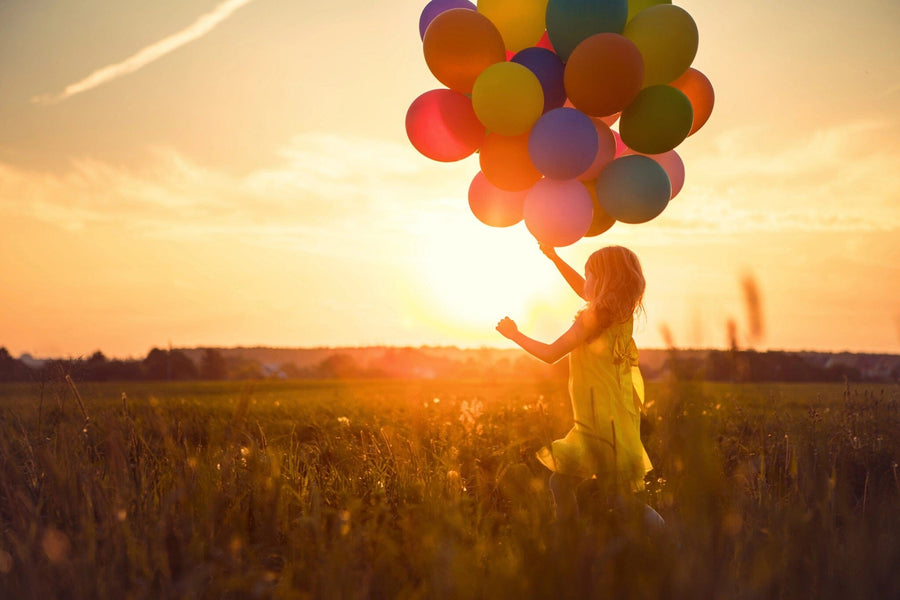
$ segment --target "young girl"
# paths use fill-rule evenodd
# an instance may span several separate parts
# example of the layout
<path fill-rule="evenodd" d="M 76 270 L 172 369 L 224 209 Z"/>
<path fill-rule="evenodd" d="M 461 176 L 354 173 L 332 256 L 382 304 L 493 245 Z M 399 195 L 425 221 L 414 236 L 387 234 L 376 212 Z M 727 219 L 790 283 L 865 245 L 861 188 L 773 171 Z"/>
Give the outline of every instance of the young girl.
<path fill-rule="evenodd" d="M 574 426 L 565 437 L 540 450 L 536 457 L 551 470 L 550 484 L 560 521 L 569 521 L 579 513 L 575 490 L 581 482 L 591 479 L 603 489 L 602 496 L 611 497 L 622 492 L 643 490 L 643 477 L 652 467 L 639 436 L 640 417 L 644 394 L 636 347 L 632 337 L 633 315 L 641 309 L 645 283 L 640 262 L 633 252 L 621 246 L 605 247 L 593 253 L 587 261 L 583 278 L 557 255 L 554 249 L 542 245 L 541 249 L 552 261 L 574 291 L 589 304 L 577 314 L 573 325 L 553 343 L 545 344 L 522 334 L 510 318 L 506 317 L 498 323 L 497 330 L 536 358 L 551 364 L 569 355 L 569 389 L 574 417 Z"/>

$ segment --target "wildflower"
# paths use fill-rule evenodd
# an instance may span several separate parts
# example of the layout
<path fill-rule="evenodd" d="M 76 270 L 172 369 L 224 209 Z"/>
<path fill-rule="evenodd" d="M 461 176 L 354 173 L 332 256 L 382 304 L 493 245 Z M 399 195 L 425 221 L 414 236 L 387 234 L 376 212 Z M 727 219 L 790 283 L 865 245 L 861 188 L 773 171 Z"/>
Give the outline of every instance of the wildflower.
<path fill-rule="evenodd" d="M 470 402 L 466 401 L 462 402 L 460 410 L 459 420 L 463 425 L 468 433 L 472 433 L 473 430 L 479 434 L 483 432 L 483 427 L 481 423 L 477 423 L 478 418 L 483 414 L 483 403 L 477 398 Z"/>
<path fill-rule="evenodd" d="M 346 427 L 350 425 L 350 420 L 346 416 L 342 416 L 337 418 L 339 425 Z"/>
<path fill-rule="evenodd" d="M 67 560 L 71 547 L 70 541 L 66 534 L 55 528 L 48 528 L 44 533 L 41 543 L 42 549 L 52 564 L 57 564 Z"/>
<path fill-rule="evenodd" d="M 339 531 L 341 536 L 345 536 L 350 532 L 350 527 L 351 513 L 347 510 L 341 510 L 339 514 Z"/>
<path fill-rule="evenodd" d="M 458 471 L 456 470 L 449 470 L 447 473 L 447 489 L 452 494 L 456 494 L 467 491 L 467 489 Z"/>

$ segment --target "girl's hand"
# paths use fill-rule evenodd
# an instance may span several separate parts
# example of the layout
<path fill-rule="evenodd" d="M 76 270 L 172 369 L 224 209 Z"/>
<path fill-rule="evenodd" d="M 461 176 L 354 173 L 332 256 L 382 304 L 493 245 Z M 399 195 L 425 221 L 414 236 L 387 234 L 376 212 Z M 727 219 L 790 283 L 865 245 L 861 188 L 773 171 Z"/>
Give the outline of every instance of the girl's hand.
<path fill-rule="evenodd" d="M 514 321 L 508 317 L 505 317 L 497 323 L 496 329 L 500 334 L 511 340 L 513 336 L 518 333 L 518 328 Z"/>
<path fill-rule="evenodd" d="M 552 261 L 556 262 L 559 258 L 554 247 L 543 243 L 539 243 L 539 247 L 543 254 Z"/>

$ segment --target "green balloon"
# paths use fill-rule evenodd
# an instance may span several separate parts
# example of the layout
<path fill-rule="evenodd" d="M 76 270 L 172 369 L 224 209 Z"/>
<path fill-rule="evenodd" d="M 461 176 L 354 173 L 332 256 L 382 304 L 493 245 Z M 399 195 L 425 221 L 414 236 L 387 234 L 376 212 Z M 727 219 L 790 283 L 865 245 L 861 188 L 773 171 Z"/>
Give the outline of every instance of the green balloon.
<path fill-rule="evenodd" d="M 671 4 L 671 0 L 628 0 L 628 13 L 627 20 L 629 21 L 639 12 L 651 6 L 659 4 Z"/>
<path fill-rule="evenodd" d="M 672 150 L 686 138 L 691 129 L 693 118 L 693 108 L 687 96 L 679 90 L 669 85 L 655 85 L 643 89 L 634 100 L 622 113 L 619 124 L 619 133 L 624 144 L 635 151 L 645 154 L 660 154 Z"/>
<path fill-rule="evenodd" d="M 545 16 L 546 30 L 550 41 L 556 53 L 565 62 L 580 42 L 596 33 L 612 33 L 621 34 L 626 24 L 628 12 L 627 0 L 548 0 Z"/>

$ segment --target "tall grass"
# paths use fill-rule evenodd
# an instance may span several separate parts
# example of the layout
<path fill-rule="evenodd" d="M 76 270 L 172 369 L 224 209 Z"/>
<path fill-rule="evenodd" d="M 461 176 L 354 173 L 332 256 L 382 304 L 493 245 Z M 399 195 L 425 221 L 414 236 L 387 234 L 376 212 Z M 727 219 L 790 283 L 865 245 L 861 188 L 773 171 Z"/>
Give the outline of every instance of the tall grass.
<path fill-rule="evenodd" d="M 782 598 L 900 598 L 900 541 L 898 462 L 900 455 L 900 388 L 712 385 L 678 382 L 651 384 L 644 436 L 655 466 L 644 499 L 668 521 L 663 535 L 650 535 L 638 514 L 622 509 L 570 529 L 555 525 L 545 470 L 534 459 L 534 450 L 565 432 L 571 419 L 564 383 L 382 382 L 265 383 L 244 389 L 232 384 L 76 387 L 62 381 L 42 387 L 0 387 L 0 598 Z"/>

